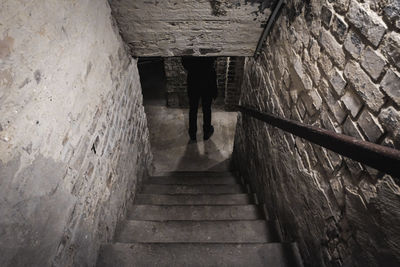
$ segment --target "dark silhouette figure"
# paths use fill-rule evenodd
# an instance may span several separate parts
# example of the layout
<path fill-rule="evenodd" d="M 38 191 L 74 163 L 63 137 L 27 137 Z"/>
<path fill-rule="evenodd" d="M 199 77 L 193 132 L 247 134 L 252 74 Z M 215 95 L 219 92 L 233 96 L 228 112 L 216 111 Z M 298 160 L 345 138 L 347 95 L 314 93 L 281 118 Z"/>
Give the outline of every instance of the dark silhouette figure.
<path fill-rule="evenodd" d="M 197 125 L 197 116 L 200 99 L 202 103 L 203 119 L 203 130 L 204 140 L 208 140 L 212 136 L 214 129 L 211 123 L 211 108 L 212 100 L 217 97 L 217 92 L 216 73 L 214 65 L 216 58 L 214 57 L 182 57 L 182 64 L 188 73 L 187 80 L 187 89 L 189 100 L 190 111 L 189 112 L 189 136 L 192 141 L 196 141 Z"/>

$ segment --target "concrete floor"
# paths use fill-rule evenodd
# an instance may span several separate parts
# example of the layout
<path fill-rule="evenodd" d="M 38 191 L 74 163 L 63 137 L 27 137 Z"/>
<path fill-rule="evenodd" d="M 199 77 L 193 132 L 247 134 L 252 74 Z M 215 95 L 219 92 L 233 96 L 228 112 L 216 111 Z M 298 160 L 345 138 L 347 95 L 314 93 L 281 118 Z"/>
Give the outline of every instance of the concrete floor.
<path fill-rule="evenodd" d="M 188 109 L 166 108 L 166 90 L 164 69 L 162 60 L 155 60 L 139 64 L 139 69 L 146 113 L 149 127 L 152 150 L 154 158 L 154 175 L 172 171 L 225 171 L 229 170 L 229 162 L 232 151 L 236 124 L 237 112 L 228 112 L 213 109 L 212 118 L 212 123 L 215 129 L 214 135 L 207 141 L 203 141 L 202 122 L 202 116 L 201 109 L 199 107 L 197 143 L 189 143 L 188 126 Z"/>
<path fill-rule="evenodd" d="M 173 109 L 158 105 L 147 105 L 145 108 L 148 120 L 152 150 L 154 158 L 155 175 L 171 171 L 228 171 L 230 157 L 232 153 L 237 114 L 235 112 L 213 111 L 213 117 L 212 122 L 215 129 L 214 135 L 208 141 L 203 141 L 202 124 L 202 113 L 199 111 L 197 142 L 193 143 L 189 142 L 188 127 L 188 109 Z"/>

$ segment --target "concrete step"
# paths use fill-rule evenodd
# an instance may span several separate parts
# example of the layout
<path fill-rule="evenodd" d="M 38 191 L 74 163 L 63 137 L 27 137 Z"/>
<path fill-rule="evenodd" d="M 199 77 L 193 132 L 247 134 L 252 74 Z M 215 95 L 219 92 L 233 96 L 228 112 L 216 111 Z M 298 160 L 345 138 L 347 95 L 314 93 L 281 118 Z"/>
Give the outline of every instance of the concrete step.
<path fill-rule="evenodd" d="M 130 210 L 128 214 L 128 219 L 133 220 L 167 221 L 172 220 L 251 220 L 264 219 L 257 205 L 235 205 L 206 206 L 208 205 L 200 206 L 192 206 L 188 205 L 184 206 L 179 205 L 175 206 L 157 205 L 134 205 Z"/>
<path fill-rule="evenodd" d="M 225 194 L 221 195 L 211 194 L 201 194 L 173 195 L 151 194 L 137 194 L 135 200 L 135 204 L 163 205 L 242 205 L 253 204 L 252 196 L 248 194 Z"/>
<path fill-rule="evenodd" d="M 148 178 L 147 183 L 154 184 L 174 184 L 187 185 L 204 184 L 202 185 L 209 184 L 237 184 L 238 182 L 236 178 L 231 175 L 221 176 L 189 176 L 178 175 L 176 176 L 158 176 L 150 177 Z"/>
<path fill-rule="evenodd" d="M 182 177 L 182 176 L 201 177 L 217 177 L 228 176 L 232 176 L 234 175 L 230 172 L 220 171 L 173 171 L 171 172 L 165 172 L 159 173 L 156 175 L 154 176 L 178 176 Z"/>
<path fill-rule="evenodd" d="M 150 221 L 127 220 L 116 233 L 115 242 L 128 243 L 140 242 L 163 243 L 250 243 L 269 242 L 273 241 L 269 232 L 266 221 L 262 220 L 238 221 L 168 221 L 164 222 Z"/>
<path fill-rule="evenodd" d="M 202 267 L 209 266 L 214 266 L 225 267 L 232 266 L 237 267 L 241 266 L 246 267 L 250 266 L 255 267 L 261 266 L 282 267 L 301 267 L 301 262 L 297 261 L 292 251 L 294 244 L 265 243 L 255 244 L 163 244 L 151 243 L 129 244 L 117 243 L 112 245 L 105 245 L 101 247 L 97 263 L 97 267 L 121 266 L 121 267 L 134 266 L 157 266 L 161 267 L 180 266 Z"/>
<path fill-rule="evenodd" d="M 171 195 L 180 194 L 226 194 L 245 193 L 241 185 L 234 184 L 230 185 L 167 185 L 151 184 L 147 184 L 142 188 L 142 193 L 147 194 L 173 194 Z"/>

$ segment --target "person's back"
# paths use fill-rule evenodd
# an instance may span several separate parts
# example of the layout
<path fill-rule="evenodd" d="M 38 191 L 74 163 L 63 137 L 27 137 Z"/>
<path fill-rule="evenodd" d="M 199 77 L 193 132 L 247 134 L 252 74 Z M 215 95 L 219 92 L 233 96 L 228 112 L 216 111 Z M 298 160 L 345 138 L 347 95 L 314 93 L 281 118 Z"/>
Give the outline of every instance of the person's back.
<path fill-rule="evenodd" d="M 188 84 L 188 94 L 194 93 L 203 96 L 211 95 L 212 97 L 216 97 L 217 91 L 216 76 L 215 67 L 214 69 L 215 58 L 211 57 L 185 57 L 181 59 L 185 68 L 188 72 L 187 82 Z"/>
<path fill-rule="evenodd" d="M 213 133 L 214 129 L 211 123 L 211 109 L 212 99 L 217 98 L 217 93 L 216 74 L 214 65 L 215 61 L 215 57 L 182 57 L 182 63 L 188 73 L 187 86 L 190 107 L 189 116 L 189 135 L 192 140 L 196 140 L 197 126 L 197 112 L 200 99 L 202 100 L 203 118 L 203 125 L 204 139 L 206 140 L 210 138 Z"/>

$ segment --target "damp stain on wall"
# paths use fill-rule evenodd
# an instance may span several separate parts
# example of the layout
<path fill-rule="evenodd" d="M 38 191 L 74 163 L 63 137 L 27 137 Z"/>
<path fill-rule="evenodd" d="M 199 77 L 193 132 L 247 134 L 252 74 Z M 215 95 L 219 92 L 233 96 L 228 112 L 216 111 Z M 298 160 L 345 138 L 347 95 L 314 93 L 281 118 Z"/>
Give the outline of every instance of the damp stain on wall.
<path fill-rule="evenodd" d="M 10 37 L 11 36 L 7 36 L 2 39 L 0 39 L 0 59 L 4 59 L 10 55 L 12 51 L 12 49 L 14 45 L 14 38 Z"/>

